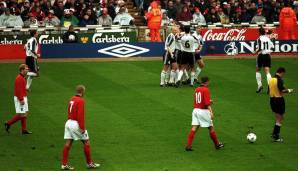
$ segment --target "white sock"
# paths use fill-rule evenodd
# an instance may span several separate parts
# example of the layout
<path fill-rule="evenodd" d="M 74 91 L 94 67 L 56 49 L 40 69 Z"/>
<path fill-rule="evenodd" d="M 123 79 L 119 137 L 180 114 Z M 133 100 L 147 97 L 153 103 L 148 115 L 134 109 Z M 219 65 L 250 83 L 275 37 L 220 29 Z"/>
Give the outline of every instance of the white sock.
<path fill-rule="evenodd" d="M 176 76 L 176 71 L 172 70 L 171 70 L 169 83 L 174 83 Z"/>
<path fill-rule="evenodd" d="M 176 72 L 175 77 L 175 82 L 176 84 L 178 80 L 179 70 L 178 69 L 174 72 Z"/>
<path fill-rule="evenodd" d="M 202 68 L 198 67 L 196 69 L 195 76 L 196 80 L 197 79 L 201 71 L 201 69 Z"/>
<path fill-rule="evenodd" d="M 181 81 L 181 79 L 183 75 L 183 71 L 181 70 L 179 70 L 178 77 L 177 76 L 177 81 Z"/>
<path fill-rule="evenodd" d="M 166 85 L 169 81 L 170 77 L 170 72 L 169 69 L 166 73 L 165 81 Z"/>
<path fill-rule="evenodd" d="M 27 82 L 26 89 L 29 89 L 31 85 L 32 81 L 32 77 L 30 76 L 27 77 Z"/>
<path fill-rule="evenodd" d="M 189 77 L 188 73 L 186 69 L 184 69 L 185 79 L 188 80 L 189 78 Z"/>
<path fill-rule="evenodd" d="M 161 78 L 160 85 L 164 85 L 165 84 L 166 72 L 162 70 L 161 74 Z"/>
<path fill-rule="evenodd" d="M 262 82 L 261 73 L 260 72 L 256 72 L 256 79 L 258 87 L 258 88 L 262 86 Z"/>
<path fill-rule="evenodd" d="M 269 84 L 269 82 L 271 78 L 272 78 L 270 73 L 268 73 L 266 74 L 267 80 L 268 86 Z"/>
<path fill-rule="evenodd" d="M 195 72 L 191 72 L 191 83 L 189 84 L 193 85 L 194 83 L 194 81 L 196 77 L 195 76 Z"/>

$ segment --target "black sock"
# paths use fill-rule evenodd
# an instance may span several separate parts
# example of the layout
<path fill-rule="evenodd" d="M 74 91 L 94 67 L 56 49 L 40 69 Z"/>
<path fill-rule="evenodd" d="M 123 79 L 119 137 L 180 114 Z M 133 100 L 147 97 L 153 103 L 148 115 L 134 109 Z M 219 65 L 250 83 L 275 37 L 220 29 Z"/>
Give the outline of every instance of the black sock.
<path fill-rule="evenodd" d="M 275 125 L 273 131 L 273 137 L 274 139 L 278 139 L 279 138 L 280 130 L 281 126 L 277 125 Z"/>

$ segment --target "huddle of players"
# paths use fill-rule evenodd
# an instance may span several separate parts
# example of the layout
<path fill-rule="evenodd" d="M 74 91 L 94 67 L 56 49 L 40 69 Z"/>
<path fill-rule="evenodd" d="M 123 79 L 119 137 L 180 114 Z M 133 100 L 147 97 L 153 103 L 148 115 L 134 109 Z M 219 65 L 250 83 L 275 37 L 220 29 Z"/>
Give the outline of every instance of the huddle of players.
<path fill-rule="evenodd" d="M 190 32 L 190 26 L 174 25 L 172 31 L 167 37 L 165 43 L 165 51 L 163 57 L 163 68 L 161 72 L 161 77 L 160 86 L 162 87 L 171 86 L 180 87 L 182 83 L 189 84 L 190 86 L 194 86 L 194 84 L 197 80 L 199 74 L 204 66 L 204 63 L 200 55 L 200 52 L 203 46 L 203 42 L 202 37 L 200 34 L 200 27 L 197 27 L 195 32 L 193 33 Z M 196 62 L 198 65 L 197 67 L 195 66 Z M 190 71 L 190 77 L 188 76 Z"/>

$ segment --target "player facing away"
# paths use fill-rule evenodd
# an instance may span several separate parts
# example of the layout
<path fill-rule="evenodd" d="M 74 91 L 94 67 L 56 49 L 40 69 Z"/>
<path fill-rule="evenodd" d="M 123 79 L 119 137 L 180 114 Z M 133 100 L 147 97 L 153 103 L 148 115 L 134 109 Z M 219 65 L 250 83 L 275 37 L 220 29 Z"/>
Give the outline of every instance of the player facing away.
<path fill-rule="evenodd" d="M 38 32 L 35 30 L 33 30 L 29 32 L 31 37 L 30 40 L 29 38 L 25 46 L 26 56 L 26 63 L 29 68 L 29 72 L 27 74 L 27 84 L 26 89 L 29 90 L 32 83 L 32 79 L 39 76 L 39 67 L 37 62 L 37 58 L 40 56 L 37 54 L 38 48 L 38 41 L 37 43 Z"/>
<path fill-rule="evenodd" d="M 285 72 L 285 68 L 281 67 L 279 68 L 278 68 L 276 73 L 274 77 L 269 81 L 269 89 L 270 103 L 272 111 L 275 113 L 275 124 L 274 126 L 272 135 L 273 141 L 278 142 L 282 142 L 283 140 L 280 136 L 280 131 L 284 117 L 285 109 L 285 101 L 283 97 L 284 94 L 293 92 L 293 89 L 288 89 L 284 87 L 283 79 L 282 79 L 286 71 Z"/>
<path fill-rule="evenodd" d="M 178 31 L 178 28 L 174 26 L 172 29 L 172 33 L 169 34 L 166 39 L 165 46 L 165 52 L 163 56 L 163 68 L 161 74 L 161 80 L 160 85 L 161 87 L 165 87 L 167 83 L 167 72 L 168 72 L 170 68 L 169 68 L 171 65 L 170 78 L 168 84 L 172 86 L 173 85 L 174 85 L 176 78 L 176 72 L 178 67 L 177 64 L 177 60 L 175 54 L 174 56 L 175 46 L 175 35 Z"/>
<path fill-rule="evenodd" d="M 14 89 L 14 101 L 15 105 L 16 115 L 14 115 L 12 119 L 6 122 L 5 123 L 5 129 L 9 134 L 9 130 L 11 126 L 12 125 L 18 121 L 21 120 L 22 134 L 29 134 L 33 133 L 29 131 L 27 129 L 27 118 L 29 109 L 28 108 L 28 103 L 26 87 L 26 82 L 25 77 L 28 71 L 28 68 L 26 64 L 21 64 L 19 67 L 19 73 L 16 78 L 15 80 Z"/>
<path fill-rule="evenodd" d="M 84 152 L 87 164 L 87 168 L 90 169 L 99 168 L 100 164 L 95 163 L 91 160 L 91 156 L 90 143 L 88 133 L 86 129 L 85 128 L 84 115 L 85 115 L 84 111 L 84 107 L 85 103 L 83 97 L 85 93 L 85 87 L 82 85 L 78 85 L 76 88 L 76 95 L 71 98 L 69 102 L 68 109 L 68 119 L 65 125 L 64 139 L 66 140 L 63 150 L 62 158 L 62 162 L 61 169 L 64 170 L 72 170 L 75 168 L 69 165 L 68 164 L 68 158 L 69 152 L 73 142 L 73 140 L 81 140 L 84 146 Z"/>
<path fill-rule="evenodd" d="M 195 74 L 195 79 L 197 80 L 199 75 L 201 72 L 202 68 L 204 68 L 205 64 L 200 54 L 201 51 L 203 46 L 203 39 L 200 32 L 201 28 L 201 26 L 199 26 L 195 29 L 197 30 L 192 34 L 196 39 L 197 41 L 194 48 L 195 48 L 195 60 L 198 66 L 196 67 Z"/>
<path fill-rule="evenodd" d="M 219 149 L 224 147 L 224 146 L 218 139 L 216 133 L 214 129 L 213 122 L 214 115 L 211 106 L 212 102 L 210 99 L 210 93 L 208 88 L 209 82 L 209 78 L 207 77 L 202 77 L 201 80 L 201 84 L 200 86 L 196 88 L 194 95 L 194 108 L 192 114 L 192 127 L 188 136 L 187 146 L 186 146 L 185 150 L 188 151 L 193 151 L 192 147 L 192 143 L 196 132 L 199 128 L 200 127 L 209 129 L 210 138 L 211 138 L 214 144 L 216 149 Z"/>
<path fill-rule="evenodd" d="M 267 37 L 265 29 L 261 27 L 259 30 L 260 36 L 257 41 L 257 48 L 256 53 L 258 53 L 258 55 L 256 61 L 257 62 L 256 67 L 256 73 L 257 89 L 256 93 L 260 93 L 261 92 L 263 88 L 262 83 L 262 79 L 260 71 L 263 67 L 266 75 L 267 80 L 267 84 L 271 78 L 270 70 L 271 64 L 271 58 L 270 53 L 273 51 L 271 50 L 274 46 L 272 42 L 268 36 Z"/>
<path fill-rule="evenodd" d="M 181 79 L 184 73 L 184 70 L 189 66 L 191 70 L 191 79 L 190 86 L 193 86 L 195 77 L 194 66 L 195 59 L 194 58 L 194 51 L 195 53 L 194 45 L 197 41 L 197 40 L 194 36 L 190 34 L 190 26 L 185 26 L 184 29 L 185 33 L 181 38 L 182 52 L 181 63 L 181 67 L 178 74 L 177 83 L 178 88 L 181 82 Z"/>

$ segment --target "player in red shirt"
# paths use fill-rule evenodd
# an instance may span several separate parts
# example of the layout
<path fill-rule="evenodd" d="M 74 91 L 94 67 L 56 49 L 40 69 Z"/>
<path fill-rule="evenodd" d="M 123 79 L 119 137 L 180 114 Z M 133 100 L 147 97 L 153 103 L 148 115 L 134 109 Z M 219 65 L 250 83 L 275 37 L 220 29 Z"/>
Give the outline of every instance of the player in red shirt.
<path fill-rule="evenodd" d="M 65 129 L 64 138 L 66 142 L 63 149 L 62 162 L 61 169 L 64 170 L 71 170 L 75 169 L 72 166 L 68 165 L 68 156 L 73 140 L 81 140 L 84 145 L 84 152 L 86 159 L 87 164 L 87 168 L 90 169 L 99 168 L 100 164 L 95 163 L 91 160 L 91 156 L 90 143 L 88 133 L 86 129 L 85 130 L 84 115 L 84 105 L 85 103 L 83 97 L 85 93 L 85 87 L 82 85 L 78 85 L 76 88 L 76 92 L 77 94 L 70 99 L 68 109 L 68 119 L 65 125 Z"/>
<path fill-rule="evenodd" d="M 213 125 L 213 121 L 214 115 L 211 106 L 212 102 L 210 99 L 210 93 L 208 88 L 209 82 L 209 78 L 207 77 L 202 77 L 201 80 L 201 85 L 197 88 L 196 89 L 194 95 L 194 109 L 192 115 L 192 127 L 188 136 L 187 146 L 186 146 L 185 150 L 188 151 L 193 151 L 192 147 L 192 143 L 196 132 L 199 127 L 206 127 L 209 129 L 209 133 L 211 138 L 214 143 L 216 149 L 219 149 L 225 146 L 218 140 L 218 139 L 215 131 Z"/>
<path fill-rule="evenodd" d="M 33 133 L 29 131 L 27 129 L 27 118 L 29 109 L 28 108 L 28 102 L 27 97 L 26 84 L 25 75 L 27 74 L 28 70 L 28 68 L 26 64 L 21 64 L 19 67 L 19 73 L 16 78 L 15 80 L 14 89 L 14 101 L 15 105 L 16 115 L 14 115 L 12 119 L 6 122 L 5 121 L 4 127 L 5 125 L 5 129 L 9 134 L 9 130 L 11 126 L 12 125 L 16 122 L 20 120 L 21 120 L 22 130 L 22 134 L 29 134 Z"/>

